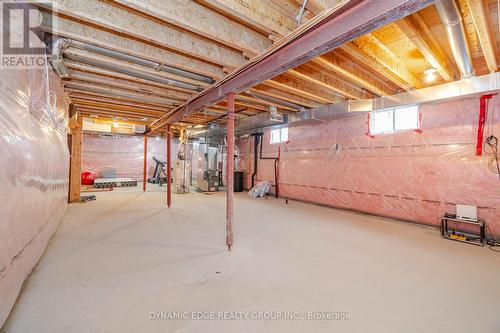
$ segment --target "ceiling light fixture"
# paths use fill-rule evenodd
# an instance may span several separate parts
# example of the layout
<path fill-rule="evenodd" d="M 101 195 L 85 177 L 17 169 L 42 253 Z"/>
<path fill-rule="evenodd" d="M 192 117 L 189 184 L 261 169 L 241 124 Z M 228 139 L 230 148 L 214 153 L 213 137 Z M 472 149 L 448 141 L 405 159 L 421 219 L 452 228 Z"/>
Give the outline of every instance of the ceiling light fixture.
<path fill-rule="evenodd" d="M 436 75 L 437 69 L 435 68 L 430 68 L 424 71 L 425 79 L 426 82 L 432 82 L 436 79 Z"/>

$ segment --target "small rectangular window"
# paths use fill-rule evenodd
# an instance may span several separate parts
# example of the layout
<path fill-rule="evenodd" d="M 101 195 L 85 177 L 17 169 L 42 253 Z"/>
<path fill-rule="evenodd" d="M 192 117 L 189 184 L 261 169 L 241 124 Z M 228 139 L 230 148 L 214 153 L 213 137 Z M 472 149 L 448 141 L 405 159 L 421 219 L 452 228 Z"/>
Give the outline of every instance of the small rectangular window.
<path fill-rule="evenodd" d="M 419 113 L 418 106 L 411 106 L 409 107 L 400 108 L 395 110 L 395 131 L 406 130 L 417 129 L 419 126 Z"/>
<path fill-rule="evenodd" d="M 418 105 L 373 112 L 371 113 L 370 124 L 370 134 L 378 134 L 391 133 L 399 131 L 418 129 L 419 127 L 419 110 Z"/>
<path fill-rule="evenodd" d="M 288 128 L 285 127 L 285 128 L 271 130 L 270 135 L 270 144 L 274 144 L 288 141 Z"/>
<path fill-rule="evenodd" d="M 394 115 L 394 110 L 389 110 L 385 111 L 376 112 L 372 113 L 372 134 L 378 134 L 392 132 L 394 131 L 394 125 L 393 121 Z"/>

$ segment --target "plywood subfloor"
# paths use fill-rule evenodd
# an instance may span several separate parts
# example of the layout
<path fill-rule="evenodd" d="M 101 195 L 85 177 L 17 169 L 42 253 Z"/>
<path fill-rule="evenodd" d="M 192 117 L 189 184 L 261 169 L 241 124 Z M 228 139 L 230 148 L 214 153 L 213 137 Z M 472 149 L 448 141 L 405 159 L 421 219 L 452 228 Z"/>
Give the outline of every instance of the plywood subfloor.
<path fill-rule="evenodd" d="M 500 254 L 481 248 L 441 239 L 435 229 L 291 201 L 289 205 L 273 198 L 253 200 L 242 194 L 236 196 L 235 246 L 232 253 L 227 253 L 224 243 L 225 203 L 224 194 L 208 196 L 198 194 L 174 195 L 172 209 L 164 207 L 164 193 L 156 191 L 145 194 L 128 190 L 97 194 L 98 201 L 70 205 L 66 216 L 27 285 L 5 329 L 7 333 L 29 332 L 279 332 L 500 332 Z M 254 316 L 255 311 L 303 312 L 349 312 L 350 320 L 151 320 L 151 312 L 240 311 Z"/>

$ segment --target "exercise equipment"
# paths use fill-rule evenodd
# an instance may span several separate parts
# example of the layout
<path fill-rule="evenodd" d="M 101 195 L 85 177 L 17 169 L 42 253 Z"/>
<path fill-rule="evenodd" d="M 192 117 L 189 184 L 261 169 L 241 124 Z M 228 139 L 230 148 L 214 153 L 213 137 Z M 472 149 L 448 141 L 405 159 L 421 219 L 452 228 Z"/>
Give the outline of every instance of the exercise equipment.
<path fill-rule="evenodd" d="M 153 161 L 154 160 L 156 164 L 154 172 L 153 177 L 148 178 L 147 182 L 154 184 L 158 184 L 161 186 L 165 183 L 167 182 L 166 169 L 166 162 L 158 160 L 156 157 L 153 157 Z"/>

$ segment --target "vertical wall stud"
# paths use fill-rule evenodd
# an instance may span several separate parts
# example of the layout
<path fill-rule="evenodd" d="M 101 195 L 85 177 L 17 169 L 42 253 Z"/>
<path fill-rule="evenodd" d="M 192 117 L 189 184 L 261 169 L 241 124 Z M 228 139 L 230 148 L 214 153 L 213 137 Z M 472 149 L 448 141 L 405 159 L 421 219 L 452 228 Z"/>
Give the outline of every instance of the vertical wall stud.
<path fill-rule="evenodd" d="M 69 193 L 68 202 L 71 203 L 79 202 L 81 197 L 81 183 L 82 161 L 82 154 L 83 132 L 83 118 L 78 115 L 77 121 L 71 128 L 71 149 L 70 166 Z"/>

